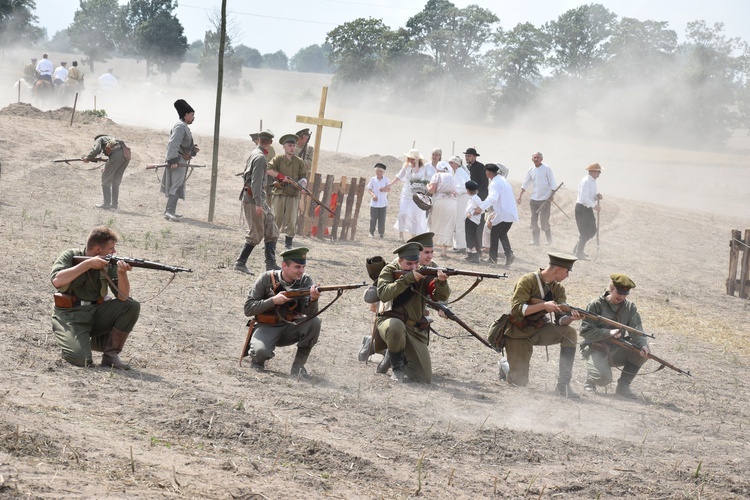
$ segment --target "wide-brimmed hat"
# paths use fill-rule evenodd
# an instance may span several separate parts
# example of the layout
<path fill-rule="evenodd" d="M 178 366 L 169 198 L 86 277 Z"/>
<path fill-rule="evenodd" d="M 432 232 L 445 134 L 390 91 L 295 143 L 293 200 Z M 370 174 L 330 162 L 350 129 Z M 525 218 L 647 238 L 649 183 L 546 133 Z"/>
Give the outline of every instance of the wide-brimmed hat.
<path fill-rule="evenodd" d="M 601 166 L 597 163 L 594 163 L 585 168 L 588 171 L 597 171 L 601 172 L 603 170 Z"/>
<path fill-rule="evenodd" d="M 412 159 L 424 159 L 422 155 L 420 153 L 418 149 L 410 149 L 409 153 L 405 153 L 405 157 Z"/>
<path fill-rule="evenodd" d="M 470 154 L 479 157 L 480 155 L 476 150 L 475 148 L 471 147 L 472 148 L 468 148 L 463 154 Z"/>
<path fill-rule="evenodd" d="M 449 162 L 455 163 L 459 166 L 462 166 L 463 164 L 463 160 L 460 156 L 454 155 L 456 156 L 452 156 L 449 160 Z"/>

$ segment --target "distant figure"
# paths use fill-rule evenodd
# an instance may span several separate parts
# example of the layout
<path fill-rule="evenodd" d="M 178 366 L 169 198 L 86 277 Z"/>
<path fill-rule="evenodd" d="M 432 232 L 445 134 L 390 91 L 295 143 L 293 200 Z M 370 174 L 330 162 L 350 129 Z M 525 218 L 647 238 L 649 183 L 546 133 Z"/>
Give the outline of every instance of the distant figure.
<path fill-rule="evenodd" d="M 67 78 L 69 70 L 67 68 L 67 62 L 61 62 L 59 67 L 54 70 L 53 79 L 53 84 L 58 86 L 63 84 Z"/>
<path fill-rule="evenodd" d="M 369 231 L 371 239 L 375 236 L 376 224 L 380 239 L 384 239 L 387 206 L 388 204 L 387 194 L 390 190 L 390 179 L 384 176 L 387 167 L 381 163 L 377 163 L 374 167 L 375 175 L 370 180 L 367 186 L 367 191 L 371 198 L 370 205 L 370 226 Z"/>
<path fill-rule="evenodd" d="M 119 86 L 119 82 L 113 73 L 113 68 L 108 68 L 107 73 L 100 76 L 98 80 L 100 87 L 104 88 L 113 89 Z"/>
<path fill-rule="evenodd" d="M 24 76 L 23 78 L 27 84 L 32 85 L 38 79 L 38 74 L 36 70 L 37 62 L 37 58 L 31 58 L 31 62 L 25 66 L 23 72 Z"/>
<path fill-rule="evenodd" d="M 470 176 L 469 172 L 463 165 L 463 160 L 458 156 L 454 156 L 450 158 L 449 163 L 452 169 L 457 192 L 456 213 L 456 223 L 453 246 L 453 251 L 459 253 L 466 253 L 466 239 L 464 219 L 469 199 L 465 186 L 466 182 L 470 180 Z"/>
<path fill-rule="evenodd" d="M 455 179 L 447 162 L 441 162 L 436 165 L 437 173 L 433 175 L 427 190 L 432 196 L 432 208 L 429 213 L 428 224 L 428 229 L 434 233 L 434 245 L 441 249 L 440 257 L 447 258 L 447 247 L 452 244 L 453 237 L 456 221 L 456 190 Z"/>
<path fill-rule="evenodd" d="M 174 102 L 174 106 L 178 113 L 179 120 L 172 128 L 167 148 L 165 163 L 170 166 L 165 169 L 162 179 L 160 191 L 168 198 L 164 215 L 165 219 L 172 222 L 179 222 L 182 216 L 175 213 L 179 199 L 186 199 L 186 183 L 188 176 L 189 161 L 198 153 L 199 148 L 195 145 L 189 125 L 193 123 L 195 118 L 195 111 L 185 100 L 179 99 Z"/>
<path fill-rule="evenodd" d="M 108 158 L 102 171 L 101 179 L 101 183 L 103 195 L 103 203 L 95 205 L 95 208 L 107 210 L 118 210 L 119 190 L 124 172 L 128 165 L 131 158 L 130 148 L 125 145 L 124 141 L 118 139 L 112 136 L 101 134 L 94 137 L 94 144 L 87 156 L 82 157 L 83 162 L 87 163 L 95 158 L 100 154 L 105 154 Z"/>
<path fill-rule="evenodd" d="M 36 66 L 36 71 L 39 79 L 48 81 L 48 82 L 52 83 L 52 76 L 54 69 L 53 63 L 48 59 L 48 53 L 43 53 L 43 59 L 38 62 Z"/>
<path fill-rule="evenodd" d="M 404 241 L 404 231 L 414 235 L 418 235 L 426 232 L 427 228 L 425 212 L 413 201 L 413 194 L 418 193 L 426 193 L 429 181 L 422 156 L 417 149 L 411 149 L 406 155 L 406 161 L 397 175 L 391 183 L 391 186 L 397 182 L 402 181 L 404 185 L 401 192 L 398 217 L 394 228 L 399 231 L 399 241 Z"/>
<path fill-rule="evenodd" d="M 72 61 L 72 67 L 68 70 L 67 77 L 65 83 L 74 87 L 78 90 L 83 90 L 83 84 L 84 76 L 79 69 L 77 61 Z"/>
<path fill-rule="evenodd" d="M 541 230 L 545 232 L 547 245 L 551 245 L 553 241 L 549 222 L 551 205 L 554 196 L 553 191 L 558 187 L 553 173 L 550 167 L 543 163 L 543 156 L 541 152 L 535 152 L 531 158 L 533 165 L 528 171 L 522 185 L 520 193 L 517 199 L 517 203 L 521 203 L 523 193 L 533 185 L 529 203 L 531 214 L 532 245 L 538 246 L 540 242 L 540 231 L 539 222 L 541 222 Z"/>
<path fill-rule="evenodd" d="M 575 210 L 575 217 L 579 232 L 579 240 L 574 248 L 574 252 L 579 260 L 588 260 L 588 256 L 584 251 L 586 243 L 597 233 L 597 228 L 595 212 L 600 210 L 599 202 L 602 198 L 602 195 L 598 193 L 596 179 L 600 176 L 602 169 L 598 162 L 590 165 L 585 169 L 589 172 L 580 182 L 578 188 L 578 195 Z"/>
<path fill-rule="evenodd" d="M 303 160 L 308 171 L 311 171 L 314 153 L 314 148 L 308 144 L 311 136 L 310 128 L 306 128 L 296 132 L 297 140 L 295 150 L 295 155 L 299 157 Z"/>
<path fill-rule="evenodd" d="M 491 226 L 490 235 L 489 257 L 488 262 L 492 264 L 497 264 L 499 246 L 501 243 L 505 257 L 505 267 L 509 266 L 515 259 L 508 236 L 508 232 L 514 222 L 518 222 L 518 215 L 512 187 L 501 172 L 500 166 L 507 176 L 507 168 L 497 164 L 489 163 L 485 166 L 486 174 L 489 180 L 488 196 L 474 212 L 478 215 L 483 210 L 487 211 L 491 206 L 494 210 L 494 218 L 487 224 Z"/>
<path fill-rule="evenodd" d="M 436 174 L 438 170 L 438 166 L 442 165 L 449 166 L 448 162 L 442 161 L 442 149 L 438 148 L 432 149 L 431 158 L 431 162 L 427 163 L 425 166 L 428 178 L 431 179 Z"/>

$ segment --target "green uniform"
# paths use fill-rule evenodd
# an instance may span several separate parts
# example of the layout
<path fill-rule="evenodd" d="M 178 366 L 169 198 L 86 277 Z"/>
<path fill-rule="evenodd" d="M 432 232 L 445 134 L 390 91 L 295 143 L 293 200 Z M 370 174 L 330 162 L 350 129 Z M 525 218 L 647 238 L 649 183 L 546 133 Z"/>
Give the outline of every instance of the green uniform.
<path fill-rule="evenodd" d="M 560 325 L 559 321 L 562 316 L 556 315 L 555 321 L 551 322 L 544 310 L 525 317 L 523 313 L 523 306 L 529 304 L 532 298 L 542 299 L 546 301 L 553 300 L 558 303 L 566 303 L 566 296 L 564 286 L 558 282 L 544 284 L 541 278 L 541 272 L 527 273 L 519 279 L 515 286 L 512 302 L 510 325 L 505 334 L 505 347 L 510 368 L 508 376 L 508 382 L 525 387 L 528 383 L 530 362 L 534 346 L 546 346 L 554 344 L 561 344 L 561 348 L 566 347 L 575 347 L 577 343 L 577 332 L 573 327 Z"/>
<path fill-rule="evenodd" d="M 639 367 L 647 361 L 637 352 L 617 346 L 606 341 L 611 335 L 612 326 L 586 318 L 582 322 L 581 335 L 584 339 L 583 350 L 587 372 L 587 381 L 597 386 L 605 386 L 612 382 L 612 366 L 623 366 L 627 361 Z M 617 306 L 610 303 L 607 298 L 611 292 L 607 291 L 600 297 L 590 303 L 586 308 L 588 312 L 642 331 L 642 322 L 636 306 L 633 302 L 626 300 Z M 647 337 L 634 335 L 627 339 L 639 348 L 648 347 Z"/>
<path fill-rule="evenodd" d="M 113 298 L 97 304 L 96 302 L 105 297 L 109 288 L 116 298 L 117 293 L 102 274 L 107 272 L 114 283 L 118 284 L 117 266 L 110 266 L 101 270 L 88 270 L 70 283 L 58 289 L 59 293 L 74 294 L 77 299 L 75 307 L 69 308 L 55 307 L 52 319 L 52 324 L 58 346 L 62 349 L 63 358 L 72 364 L 82 366 L 93 363 L 91 350 L 102 351 L 113 328 L 127 333 L 131 332 L 139 317 L 140 303 L 131 299 L 124 301 Z M 53 265 L 51 279 L 55 278 L 58 272 L 74 266 L 73 257 L 85 255 L 84 250 L 70 249 L 60 254 Z"/>
<path fill-rule="evenodd" d="M 406 362 L 404 373 L 408 378 L 417 382 L 430 383 L 432 376 L 431 360 L 428 348 L 429 340 L 429 331 L 425 316 L 426 301 L 420 294 L 425 295 L 436 301 L 443 301 L 449 299 L 450 293 L 448 282 L 426 277 L 417 283 L 412 272 L 395 279 L 394 272 L 401 270 L 398 259 L 396 259 L 384 267 L 377 280 L 378 296 L 383 305 L 377 319 L 378 335 L 375 340 L 375 352 L 383 352 L 386 348 L 392 353 L 404 351 Z M 434 289 L 430 297 L 431 282 L 435 282 Z"/>
<path fill-rule="evenodd" d="M 318 342 L 321 326 L 321 321 L 318 316 L 299 325 L 280 322 L 274 325 L 257 323 L 250 343 L 249 353 L 255 362 L 261 364 L 275 356 L 275 348 L 297 344 L 297 350 L 293 366 L 298 367 L 304 366 L 313 347 Z M 312 278 L 305 273 L 301 279 L 291 283 L 286 283 L 282 279 L 280 270 L 266 272 L 260 275 L 249 292 L 245 303 L 244 310 L 246 316 L 253 316 L 274 311 L 273 296 L 282 291 L 305 288 L 310 288 L 314 284 Z M 312 301 L 309 296 L 297 299 L 297 306 L 294 310 L 306 315 L 315 314 L 318 310 L 318 301 Z M 274 280 L 278 289 L 274 289 Z"/>
<path fill-rule="evenodd" d="M 272 192 L 273 196 L 272 205 L 274 215 L 280 232 L 284 232 L 287 237 L 294 237 L 296 233 L 296 226 L 298 211 L 298 204 L 300 196 L 300 191 L 294 185 L 288 184 L 280 188 L 273 187 Z M 297 181 L 308 178 L 308 171 L 304 163 L 298 156 L 293 156 L 288 160 L 285 154 L 278 155 L 269 162 L 269 167 L 284 175 Z"/>
<path fill-rule="evenodd" d="M 252 152 L 246 163 L 243 175 L 245 186 L 240 197 L 243 202 L 243 210 L 248 226 L 246 234 L 246 243 L 256 246 L 263 240 L 267 242 L 275 242 L 278 238 L 279 232 L 274 219 L 274 215 L 267 202 L 266 195 L 266 184 L 269 178 L 266 174 L 267 166 L 267 155 L 259 145 Z M 256 215 L 256 209 L 259 205 L 264 210 L 261 216 Z M 247 189 L 249 185 L 252 197 Z"/>
<path fill-rule="evenodd" d="M 95 158 L 100 154 L 105 154 L 108 158 L 104 166 L 104 170 L 101 176 L 101 183 L 105 205 L 111 205 L 112 208 L 118 208 L 119 198 L 119 190 L 124 172 L 128 165 L 130 160 L 125 157 L 125 152 L 126 146 L 124 142 L 114 137 L 105 135 L 95 139 L 93 147 L 86 157 L 90 160 Z"/>
<path fill-rule="evenodd" d="M 295 156 L 299 157 L 303 160 L 308 171 L 311 171 L 314 155 L 314 148 L 308 144 L 303 147 L 295 146 Z"/>

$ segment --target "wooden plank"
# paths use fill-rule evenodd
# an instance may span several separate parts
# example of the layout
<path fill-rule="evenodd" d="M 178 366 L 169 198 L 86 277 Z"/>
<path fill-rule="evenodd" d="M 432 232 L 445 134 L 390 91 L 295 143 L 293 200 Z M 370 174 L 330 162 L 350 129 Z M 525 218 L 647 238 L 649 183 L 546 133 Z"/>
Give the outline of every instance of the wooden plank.
<path fill-rule="evenodd" d="M 296 121 L 300 123 L 304 123 L 322 126 L 326 126 L 336 128 L 341 128 L 344 126 L 342 121 L 330 119 L 297 115 Z"/>
<path fill-rule="evenodd" d="M 351 240 L 355 239 L 356 232 L 359 213 L 364 195 L 365 182 L 365 178 L 358 178 L 359 184 L 357 191 L 357 199 L 355 212 L 352 220 L 351 227 Z"/>
<path fill-rule="evenodd" d="M 319 209 L 319 215 L 317 219 L 318 235 L 317 233 L 318 238 L 322 240 L 324 237 L 325 229 L 327 228 L 329 212 L 323 209 Z M 329 174 L 326 178 L 325 189 L 322 198 L 318 198 L 324 202 L 330 199 L 334 178 L 334 176 Z"/>
<path fill-rule="evenodd" d="M 353 207 L 354 200 L 357 186 L 356 178 L 351 180 L 346 201 L 346 209 L 343 224 L 342 222 L 341 239 L 345 241 L 348 239 L 347 236 L 351 223 L 351 218 Z"/>
<path fill-rule="evenodd" d="M 308 201 L 305 219 L 305 226 L 304 228 L 305 232 L 308 236 L 312 236 L 312 228 L 315 224 L 314 217 L 315 217 L 314 213 L 316 204 L 311 202 L 308 197 Z M 312 188 L 308 188 L 316 197 L 319 193 L 322 180 L 321 174 L 316 174 L 314 177 L 313 184 Z"/>
<path fill-rule="evenodd" d="M 736 289 L 736 283 L 739 252 L 739 244 L 734 240 L 739 240 L 741 235 L 740 230 L 732 230 L 730 244 L 729 267 L 727 283 L 727 294 L 733 296 L 734 296 Z"/>
<path fill-rule="evenodd" d="M 333 242 L 338 240 L 337 234 L 341 217 L 341 212 L 340 208 L 342 204 L 344 195 L 344 190 L 343 188 L 346 184 L 346 176 L 342 176 L 341 181 L 337 183 L 334 183 L 334 188 L 333 192 L 337 194 L 337 201 L 336 206 L 331 207 L 335 213 L 332 223 L 331 230 L 331 235 Z"/>
<path fill-rule="evenodd" d="M 740 278 L 739 297 L 744 299 L 748 299 L 748 293 L 745 285 L 750 281 L 750 249 L 746 246 L 739 245 L 741 248 L 742 255 L 741 262 Z M 750 244 L 750 229 L 745 229 L 744 241 L 745 245 Z"/>

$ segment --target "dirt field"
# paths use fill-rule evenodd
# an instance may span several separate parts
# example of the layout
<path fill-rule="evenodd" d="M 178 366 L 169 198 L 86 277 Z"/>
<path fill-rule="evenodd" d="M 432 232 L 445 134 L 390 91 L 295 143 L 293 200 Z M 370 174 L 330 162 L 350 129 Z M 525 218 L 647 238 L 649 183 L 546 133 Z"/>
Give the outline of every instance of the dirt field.
<path fill-rule="evenodd" d="M 566 285 L 570 303 L 583 306 L 602 292 L 612 272 L 625 272 L 639 284 L 630 296 L 639 306 L 656 354 L 693 373 L 690 378 L 648 362 L 633 386 L 643 401 L 623 401 L 603 392 L 574 401 L 553 396 L 559 347 L 535 351 L 529 388 L 514 388 L 497 380 L 497 355 L 446 320 L 437 320 L 435 328 L 450 339 L 432 337 L 433 385 L 396 385 L 356 359 L 362 336 L 369 333 L 371 316 L 358 291 L 347 292 L 323 317 L 323 332 L 308 364 L 311 382 L 288 376 L 294 349 L 281 348 L 261 376 L 237 364 L 244 333 L 243 303 L 253 280 L 230 269 L 243 242 L 237 177 L 250 150 L 248 140 L 228 137 L 220 145 L 215 221 L 207 222 L 211 169 L 196 169 L 188 184 L 188 200 L 178 206 L 186 219 L 177 225 L 161 218 L 165 203 L 154 173 L 143 166 L 162 159 L 173 116 L 146 129 L 79 114 L 69 128 L 70 110 L 43 112 L 24 104 L 0 110 L 0 279 L 5 284 L 0 301 L 0 498 L 403 498 L 421 496 L 427 498 L 747 498 L 750 494 L 749 398 L 746 383 L 750 302 L 724 294 L 730 229 L 748 229 L 747 183 L 724 179 L 722 205 L 710 189 L 672 193 L 680 202 L 651 203 L 605 190 L 600 249 L 594 262 L 578 262 Z M 137 268 L 131 275 L 133 296 L 143 302 L 141 317 L 122 355 L 134 368 L 127 372 L 76 368 L 62 362 L 51 331 L 51 263 L 63 248 L 82 247 L 89 229 L 107 223 L 122 234 L 118 254 L 193 268 L 193 274 L 181 274 L 161 293 L 171 275 Z M 452 309 L 480 333 L 507 309 L 516 278 L 545 264 L 545 248 L 527 247 L 529 212 L 524 202 L 520 221 L 509 233 L 518 258 L 502 282 L 486 281 Z M 384 241 L 366 239 L 367 207 L 362 207 L 356 241 L 325 242 L 301 237 L 296 241 L 311 248 L 308 272 L 323 284 L 356 283 L 365 279 L 364 258 L 374 255 L 390 256 L 397 243 L 392 229 Z M 100 201 L 99 173 L 81 165 L 51 164 L 48 159 L 85 154 L 94 135 L 105 132 L 124 139 L 133 149 L 133 159 L 122 184 L 119 212 L 99 211 L 92 206 Z M 337 176 L 370 176 L 376 156 L 364 158 L 323 151 L 320 172 Z M 722 165 L 737 166 L 737 152 L 712 153 L 708 170 L 686 160 L 680 175 L 711 188 L 723 175 Z M 628 147 L 627 154 L 644 166 L 696 158 L 690 153 Z M 575 224 L 555 209 L 553 219 L 557 250 L 570 251 L 576 238 Z M 558 174 L 568 187 L 556 199 L 571 217 L 581 168 Z M 210 164 L 211 138 L 196 134 L 202 151 L 197 160 Z M 478 270 L 489 269 L 450 258 L 441 265 Z M 455 294 L 472 284 L 469 278 L 450 278 Z M 398 192 L 390 194 L 389 229 L 396 215 Z M 580 392 L 586 371 L 578 363 L 573 386 Z M 247 264 L 259 272 L 263 254 L 255 251 Z M 594 150 L 623 151 L 625 146 L 592 144 Z M 398 162 L 384 156 L 392 176 Z M 378 153 L 396 156 L 402 151 L 389 148 Z M 639 192 L 638 181 L 632 179 L 631 192 Z"/>

